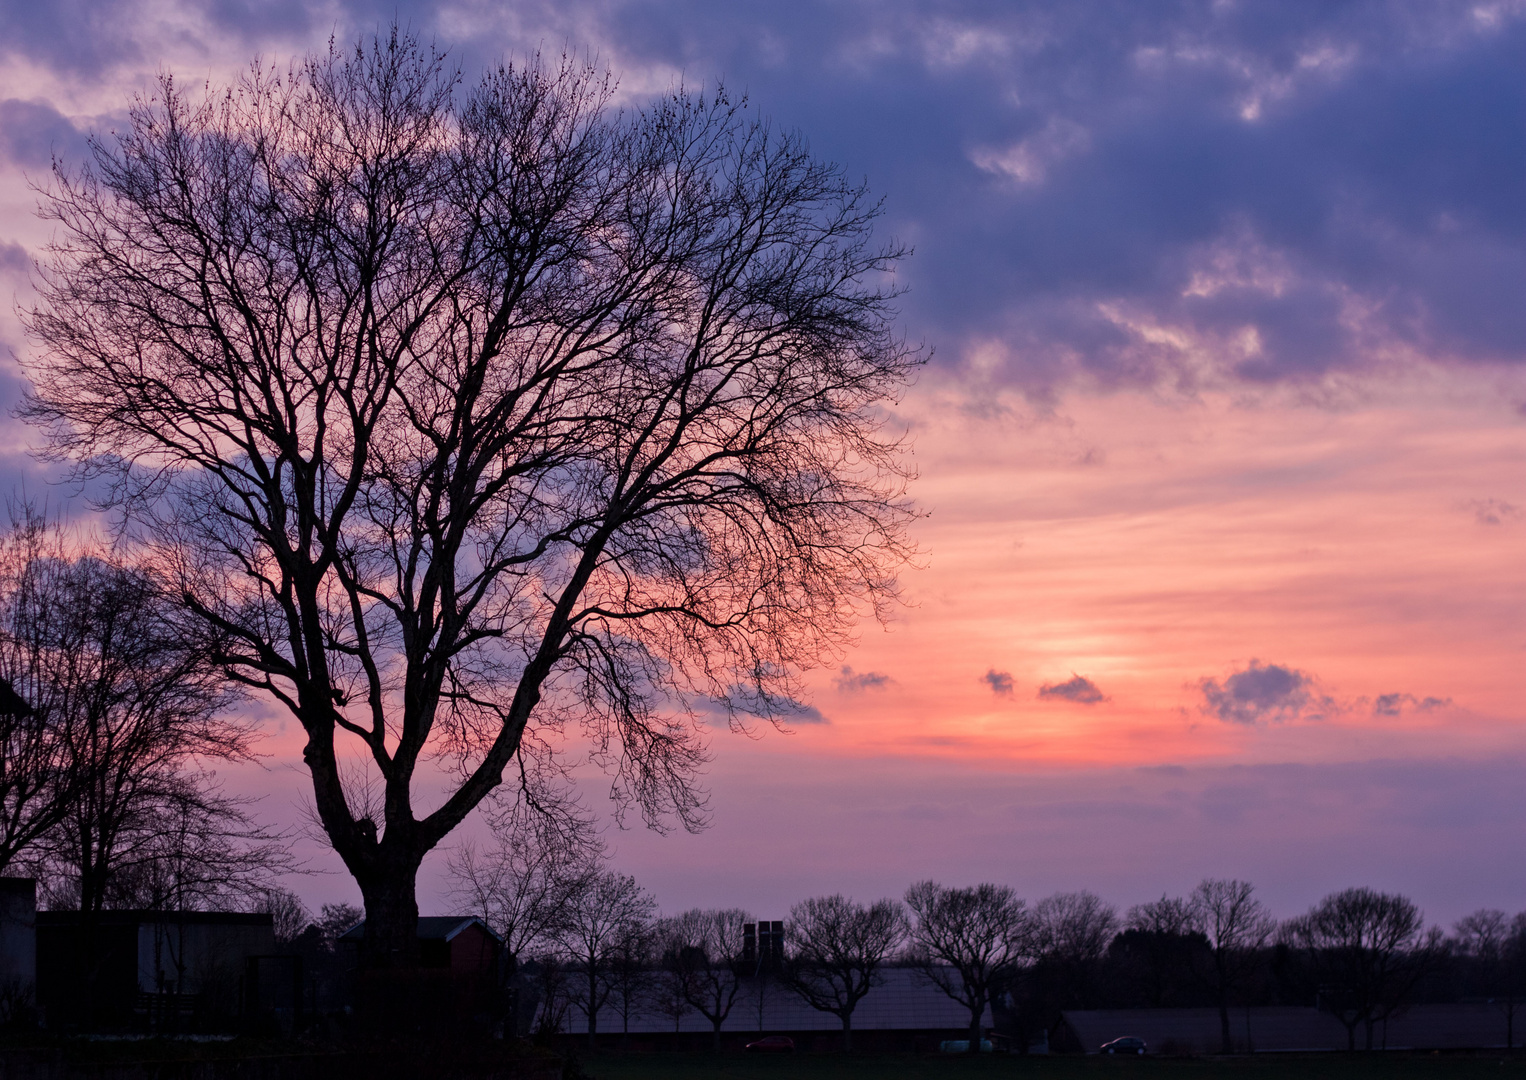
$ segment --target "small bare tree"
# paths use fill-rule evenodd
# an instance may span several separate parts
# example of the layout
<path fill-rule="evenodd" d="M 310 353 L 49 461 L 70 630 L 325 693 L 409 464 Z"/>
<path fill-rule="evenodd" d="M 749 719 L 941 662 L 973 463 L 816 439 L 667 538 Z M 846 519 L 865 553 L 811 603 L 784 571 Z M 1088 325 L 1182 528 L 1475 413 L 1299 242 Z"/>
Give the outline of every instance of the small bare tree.
<path fill-rule="evenodd" d="M 0 540 L 0 874 L 20 855 L 35 854 L 38 843 L 63 820 L 74 797 L 61 726 L 69 718 L 56 708 L 57 691 L 51 672 L 57 614 L 53 601 L 71 564 L 55 530 L 30 506 L 23 505 Z"/>
<path fill-rule="evenodd" d="M 1207 939 L 1199 928 L 1196 912 L 1188 898 L 1163 896 L 1159 900 L 1130 907 L 1125 920 L 1125 927 L 1109 949 L 1123 966 L 1123 977 L 1137 971 L 1143 1003 L 1156 1008 L 1179 1004 L 1182 995 L 1193 990 L 1211 961 L 1203 958 L 1210 948 Z"/>
<path fill-rule="evenodd" d="M 844 1052 L 852 1051 L 852 1015 L 859 1002 L 875 986 L 884 983 L 878 969 L 899 949 L 910 927 L 902 904 L 887 898 L 865 906 L 839 895 L 808 899 L 793 907 L 786 925 L 787 957 L 783 973 L 786 983 L 814 1009 L 835 1014 L 841 1020 Z"/>
<path fill-rule="evenodd" d="M 712 1026 L 714 1049 L 720 1050 L 720 1030 L 733 1009 L 742 987 L 743 925 L 753 919 L 748 913 L 739 909 L 708 910 L 693 909 L 663 921 L 661 930 L 665 945 L 664 962 L 674 977 L 676 986 L 687 1004 L 706 1018 Z"/>
<path fill-rule="evenodd" d="M 590 1047 L 596 1046 L 599 1012 L 613 991 L 611 969 L 622 948 L 643 929 L 655 909 L 655 900 L 630 876 L 604 870 L 593 875 L 569 896 L 564 918 L 558 935 L 572 975 L 577 980 L 573 993 L 574 1002 L 587 1018 L 587 1033 Z"/>
<path fill-rule="evenodd" d="M 661 917 L 653 924 L 652 933 L 653 938 L 652 947 L 657 966 L 648 988 L 648 1001 L 658 1014 L 672 1021 L 675 1035 L 681 1031 L 683 1019 L 694 1010 L 687 997 L 687 975 L 684 964 L 680 962 L 684 937 L 677 917 Z"/>
<path fill-rule="evenodd" d="M 1220 1018 L 1222 1053 L 1233 1052 L 1229 1013 L 1230 999 L 1255 969 L 1260 953 L 1276 932 L 1277 923 L 1262 903 L 1253 896 L 1254 888 L 1248 881 L 1205 879 L 1194 890 L 1189 900 L 1195 925 L 1207 938 L 1211 951 L 1211 965 L 1206 974 L 1215 996 Z"/>
<path fill-rule="evenodd" d="M 491 820 L 492 845 L 484 850 L 469 842 L 456 848 L 448 862 L 451 895 L 481 917 L 501 938 L 510 967 L 551 945 L 567 924 L 567 916 L 598 874 L 604 851 L 586 820 L 576 815 L 566 798 L 542 801 L 552 809 L 548 814 L 520 800 L 508 808 L 497 808 Z"/>
<path fill-rule="evenodd" d="M 316 814 L 366 902 L 364 957 L 377 965 L 416 958 L 417 868 L 525 756 L 552 746 L 571 724 L 616 777 L 615 793 L 654 822 L 701 823 L 699 707 L 775 719 L 788 714 L 803 669 L 834 653 L 861 617 L 892 604 L 908 518 L 896 440 L 882 436 L 884 410 L 921 357 L 893 334 L 892 294 L 880 286 L 900 253 L 871 243 L 878 207 L 836 169 L 726 99 L 677 91 L 648 108 L 609 112 L 609 80 L 573 64 L 496 68 L 468 89 L 442 59 L 395 30 L 390 36 L 249 76 L 192 100 L 167 76 L 79 171 L 58 170 L 42 212 L 57 228 L 27 321 L 32 341 L 25 415 L 45 431 L 47 453 L 107 482 L 107 500 L 148 544 L 230 676 L 280 702 L 303 725 Z M 375 814 L 359 809 L 342 763 L 353 753 L 380 782 Z M 416 785 L 426 780 L 433 808 L 416 810 Z"/>
<path fill-rule="evenodd" d="M 346 903 L 322 904 L 319 916 L 314 925 L 326 950 L 331 952 L 336 949 L 338 940 L 346 933 L 362 922 L 364 918 L 364 910 L 358 906 Z"/>
<path fill-rule="evenodd" d="M 1059 1009 L 1092 1007 L 1102 961 L 1118 929 L 1116 909 L 1091 892 L 1055 893 L 1035 904 L 1032 914 L 1033 933 L 1032 950 L 1036 965 L 1051 988 L 1051 1000 Z"/>
<path fill-rule="evenodd" d="M 1197 914 L 1192 903 L 1187 898 L 1163 896 L 1159 900 L 1133 906 L 1129 909 L 1125 918 L 1125 925 L 1127 929 L 1174 936 L 1188 935 L 1198 931 Z"/>
<path fill-rule="evenodd" d="M 1031 917 L 1010 887 L 987 884 L 966 888 L 947 888 L 928 880 L 909 887 L 905 902 L 916 918 L 910 934 L 911 956 L 923 978 L 970 1011 L 969 1052 L 978 1053 L 983 1035 L 981 1024 L 985 1010 L 1010 979 L 1019 963 L 1031 954 L 1033 930 Z"/>
<path fill-rule="evenodd" d="M 1356 1050 L 1356 1029 L 1365 1028 L 1365 1050 L 1374 1050 L 1374 1029 L 1406 1004 L 1410 994 L 1441 955 L 1442 942 L 1439 930 L 1426 931 L 1420 911 L 1412 901 L 1402 895 L 1381 893 L 1367 888 L 1352 888 L 1326 897 L 1308 913 L 1285 924 L 1284 932 L 1291 943 L 1303 949 L 1312 963 L 1321 987 L 1321 1006 L 1334 1015 L 1348 1031 L 1348 1050 Z"/>
<path fill-rule="evenodd" d="M 606 977 L 609 988 L 609 999 L 621 1020 L 622 1046 L 628 1045 L 631 1020 L 643 1006 L 652 1000 L 660 957 L 657 952 L 658 938 L 655 926 L 650 921 L 628 924 L 610 952 L 606 968 Z"/>
<path fill-rule="evenodd" d="M 257 911 L 266 912 L 272 915 L 275 939 L 278 945 L 289 945 L 296 941 L 314 922 L 313 916 L 298 895 L 290 890 L 278 887 L 272 887 L 265 890 L 255 906 Z"/>
<path fill-rule="evenodd" d="M 1514 1021 L 1526 989 L 1526 912 L 1511 918 L 1505 912 L 1492 909 L 1480 909 L 1458 921 L 1454 927 L 1454 947 L 1475 969 L 1483 991 L 1505 1016 L 1507 1049 L 1514 1049 Z"/>

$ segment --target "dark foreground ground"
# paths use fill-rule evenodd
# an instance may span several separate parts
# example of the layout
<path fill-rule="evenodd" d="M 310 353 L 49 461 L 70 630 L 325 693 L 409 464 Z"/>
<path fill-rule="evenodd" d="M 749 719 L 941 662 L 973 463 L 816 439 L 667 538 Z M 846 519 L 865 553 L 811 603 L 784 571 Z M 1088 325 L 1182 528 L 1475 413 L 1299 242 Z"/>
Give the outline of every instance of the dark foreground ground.
<path fill-rule="evenodd" d="M 1231 1059 L 1121 1059 L 1067 1057 L 1027 1058 L 989 1055 L 976 1059 L 898 1055 L 797 1055 L 764 1058 L 741 1054 L 668 1053 L 630 1054 L 579 1052 L 578 1065 L 590 1080 L 967 1080 L 1206 1080 L 1460 1080 L 1526 1077 L 1526 1057 L 1495 1055 L 1287 1055 Z"/>

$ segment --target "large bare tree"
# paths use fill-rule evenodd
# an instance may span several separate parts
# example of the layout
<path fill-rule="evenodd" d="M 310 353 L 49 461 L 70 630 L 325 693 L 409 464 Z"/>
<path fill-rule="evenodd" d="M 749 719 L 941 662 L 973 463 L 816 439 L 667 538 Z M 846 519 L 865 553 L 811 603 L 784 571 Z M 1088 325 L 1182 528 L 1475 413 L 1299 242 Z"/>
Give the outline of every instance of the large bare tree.
<path fill-rule="evenodd" d="M 47 451 L 108 482 L 109 501 L 179 581 L 183 601 L 224 644 L 217 656 L 230 676 L 280 701 L 303 726 L 317 816 L 365 899 L 365 952 L 374 964 L 413 957 L 418 865 L 525 758 L 575 736 L 613 773 L 615 794 L 653 821 L 699 822 L 704 798 L 692 779 L 704 752 L 693 718 L 720 705 L 735 723 L 787 714 L 802 669 L 833 651 L 859 618 L 892 602 L 908 514 L 896 440 L 882 433 L 883 410 L 920 358 L 896 336 L 885 277 L 899 255 L 871 238 L 878 207 L 834 168 L 725 98 L 676 91 L 648 108 L 610 111 L 608 79 L 569 62 L 497 68 L 469 87 L 438 57 L 397 33 L 190 97 L 167 76 L 82 169 L 57 171 L 42 211 L 57 227 L 26 322 L 33 340 L 25 414 L 45 430 Z M 355 798 L 348 757 L 364 762 L 380 791 L 373 809 Z"/>

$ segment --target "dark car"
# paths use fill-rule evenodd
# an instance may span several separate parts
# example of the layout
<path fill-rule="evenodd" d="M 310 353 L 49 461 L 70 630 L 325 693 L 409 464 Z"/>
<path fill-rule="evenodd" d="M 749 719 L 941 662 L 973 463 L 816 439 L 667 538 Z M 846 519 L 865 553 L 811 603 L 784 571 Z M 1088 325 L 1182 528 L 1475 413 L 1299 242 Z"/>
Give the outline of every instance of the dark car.
<path fill-rule="evenodd" d="M 795 1043 L 790 1036 L 774 1035 L 746 1044 L 745 1050 L 752 1052 L 771 1053 L 790 1053 L 795 1051 Z"/>
<path fill-rule="evenodd" d="M 1106 1054 L 1124 1054 L 1145 1055 L 1147 1047 L 1145 1041 L 1139 1038 L 1126 1036 L 1117 1038 L 1100 1046 L 1100 1052 Z"/>

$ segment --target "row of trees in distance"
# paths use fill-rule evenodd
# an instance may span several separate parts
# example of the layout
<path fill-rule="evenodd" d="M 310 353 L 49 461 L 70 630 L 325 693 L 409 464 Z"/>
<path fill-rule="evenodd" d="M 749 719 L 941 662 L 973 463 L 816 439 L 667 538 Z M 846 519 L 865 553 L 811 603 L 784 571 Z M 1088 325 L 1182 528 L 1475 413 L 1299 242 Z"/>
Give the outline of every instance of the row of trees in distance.
<path fill-rule="evenodd" d="M 1119 910 L 1088 891 L 1059 893 L 1029 905 L 1008 886 L 988 883 L 959 889 L 924 880 L 911 886 L 902 898 L 862 903 L 834 894 L 794 904 L 786 918 L 781 963 L 771 969 L 764 947 L 746 959 L 743 926 L 754 918 L 740 909 L 701 910 L 658 918 L 654 899 L 634 878 L 607 867 L 597 847 L 520 828 L 500 831 L 494 849 L 458 848 L 449 866 L 458 901 L 501 933 L 512 960 L 537 960 L 553 1024 L 557 999 L 586 1018 L 590 1040 L 597 1037 L 599 1013 L 611 1010 L 627 1024 L 638 1009 L 674 1018 L 697 1012 L 718 1032 L 740 1003 L 761 994 L 759 974 L 841 1020 L 845 1047 L 851 1044 L 852 1014 L 887 966 L 909 966 L 969 1012 L 972 1046 L 988 1005 L 1021 1040 L 1052 1028 L 1063 1008 L 1215 1006 L 1224 1046 L 1231 1046 L 1231 1007 L 1244 1004 L 1316 1004 L 1342 1021 L 1351 1047 L 1372 1047 L 1376 1027 L 1414 1001 L 1485 997 L 1501 1004 L 1512 1042 L 1515 1001 L 1526 991 L 1526 916 L 1482 910 L 1458 922 L 1451 935 L 1426 924 L 1418 907 L 1405 896 L 1356 887 L 1331 894 L 1299 917 L 1278 921 L 1244 881 L 1205 879 L 1190 893 Z"/>
<path fill-rule="evenodd" d="M 0 548 L 0 870 L 41 876 L 46 906 L 96 912 L 113 906 L 184 909 L 229 906 L 274 909 L 283 936 L 291 937 L 312 921 L 296 898 L 273 884 L 294 865 L 283 837 L 254 821 L 246 804 L 221 793 L 210 764 L 252 756 L 254 731 L 227 711 L 230 690 L 162 579 L 62 530 L 29 506 L 18 506 Z M 1402 897 L 1357 888 L 1334 894 L 1302 916 L 1278 923 L 1243 882 L 1208 880 L 1186 897 L 1165 897 L 1122 915 L 1091 893 L 1065 893 L 1026 906 L 1004 885 L 953 889 L 922 881 L 900 899 L 859 904 L 837 895 L 806 900 L 788 913 L 784 962 L 772 975 L 813 1006 L 838 1016 L 849 1040 L 854 1010 L 887 964 L 910 964 L 970 1012 L 972 1031 L 988 1003 L 1028 1030 L 1047 1028 L 1062 1007 L 1217 1005 L 1227 1046 L 1232 1003 L 1316 1000 L 1345 1023 L 1352 1045 L 1418 994 L 1469 994 L 1501 1001 L 1510 1024 L 1526 971 L 1526 920 L 1484 910 L 1461 921 L 1450 938 L 1424 924 L 1416 905 Z M 632 878 L 609 869 L 583 818 L 541 777 L 536 812 L 522 798 L 494 819 L 492 849 L 458 846 L 449 865 L 457 899 L 501 934 L 512 959 L 531 959 L 563 989 L 547 997 L 583 1011 L 595 1036 L 599 1011 L 611 1007 L 627 1020 L 638 1007 L 676 1017 L 697 1011 L 719 1032 L 743 994 L 742 926 L 752 918 L 740 910 L 701 911 L 657 918 L 653 898 Z M 340 906 L 323 913 L 330 931 L 362 913 Z"/>

